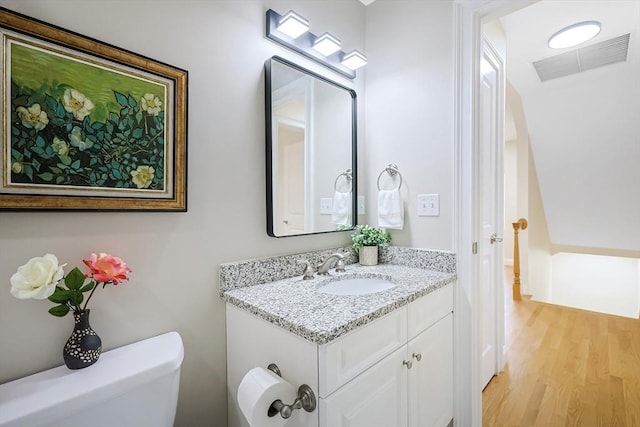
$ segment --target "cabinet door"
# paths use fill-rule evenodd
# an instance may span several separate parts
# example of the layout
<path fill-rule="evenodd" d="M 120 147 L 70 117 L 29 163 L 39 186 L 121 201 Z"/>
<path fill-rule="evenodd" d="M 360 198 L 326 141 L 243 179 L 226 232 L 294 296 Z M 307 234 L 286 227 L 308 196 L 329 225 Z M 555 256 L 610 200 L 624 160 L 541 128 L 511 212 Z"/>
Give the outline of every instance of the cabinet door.
<path fill-rule="evenodd" d="M 445 317 L 410 341 L 408 345 L 408 358 L 412 358 L 413 364 L 412 369 L 408 371 L 409 397 L 408 409 L 409 427 L 438 427 L 447 426 L 453 417 L 453 332 L 452 313 Z"/>
<path fill-rule="evenodd" d="M 407 368 L 402 364 L 406 359 L 406 344 L 388 356 L 339 389 L 325 399 L 320 399 L 320 427 L 407 427 Z"/>

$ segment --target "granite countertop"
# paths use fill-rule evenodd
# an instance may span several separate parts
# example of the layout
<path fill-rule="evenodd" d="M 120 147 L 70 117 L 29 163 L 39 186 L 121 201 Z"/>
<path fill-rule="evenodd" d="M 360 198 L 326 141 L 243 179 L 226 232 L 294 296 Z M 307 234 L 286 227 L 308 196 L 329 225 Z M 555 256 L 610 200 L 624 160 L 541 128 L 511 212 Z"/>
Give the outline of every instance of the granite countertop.
<path fill-rule="evenodd" d="M 346 272 L 336 273 L 334 269 L 330 270 L 330 276 L 317 276 L 312 280 L 303 280 L 301 275 L 289 278 L 222 291 L 221 296 L 224 300 L 310 341 L 319 344 L 325 344 L 398 308 L 456 280 L 454 273 L 390 264 L 379 264 L 375 266 L 361 266 L 357 264 L 351 264 L 346 267 Z M 371 294 L 341 296 L 318 292 L 317 289 L 332 281 L 352 277 L 365 277 L 384 278 L 396 284 L 395 288 Z"/>

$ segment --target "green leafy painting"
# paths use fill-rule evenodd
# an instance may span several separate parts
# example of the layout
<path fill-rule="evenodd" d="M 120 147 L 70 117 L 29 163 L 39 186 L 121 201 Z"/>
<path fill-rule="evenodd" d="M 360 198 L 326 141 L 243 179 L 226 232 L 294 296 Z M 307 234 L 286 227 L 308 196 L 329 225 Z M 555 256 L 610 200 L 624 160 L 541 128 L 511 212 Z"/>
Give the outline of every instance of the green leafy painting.
<path fill-rule="evenodd" d="M 25 44 L 13 42 L 9 44 L 11 57 L 10 126 L 11 184 L 20 185 L 54 186 L 62 188 L 92 188 L 106 190 L 164 191 L 166 159 L 165 104 L 167 90 L 165 86 L 128 71 L 114 68 Z"/>

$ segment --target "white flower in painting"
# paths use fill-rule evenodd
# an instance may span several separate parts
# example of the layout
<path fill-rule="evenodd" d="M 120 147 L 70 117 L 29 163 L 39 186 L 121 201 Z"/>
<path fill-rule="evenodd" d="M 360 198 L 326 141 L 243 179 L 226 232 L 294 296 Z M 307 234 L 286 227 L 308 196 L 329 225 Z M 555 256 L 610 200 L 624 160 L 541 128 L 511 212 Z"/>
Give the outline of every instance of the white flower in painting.
<path fill-rule="evenodd" d="M 10 293 L 15 297 L 21 299 L 26 299 L 30 298 L 37 299 L 46 299 L 54 293 L 57 284 L 63 277 L 64 274 L 63 267 L 67 264 L 59 265 L 57 257 L 51 254 L 46 254 L 42 257 L 36 257 L 32 258 L 25 264 L 19 267 L 16 273 L 10 278 L 11 288 Z"/>
<path fill-rule="evenodd" d="M 78 148 L 81 152 L 93 146 L 93 142 L 89 140 L 83 140 L 82 131 L 78 126 L 74 127 L 69 135 L 71 145 Z"/>
<path fill-rule="evenodd" d="M 94 107 L 94 104 L 83 94 L 74 89 L 66 89 L 63 96 L 64 107 L 67 112 L 73 113 L 74 117 L 78 120 L 82 120 L 89 115 L 91 111 Z"/>
<path fill-rule="evenodd" d="M 158 97 L 150 93 L 146 93 L 140 100 L 142 110 L 148 114 L 153 116 L 157 116 L 161 110 L 162 103 Z"/>
<path fill-rule="evenodd" d="M 11 166 L 11 168 L 12 172 L 18 174 L 22 173 L 23 169 L 23 164 L 20 162 L 13 162 Z"/>
<path fill-rule="evenodd" d="M 69 146 L 67 142 L 63 140 L 56 137 L 53 138 L 52 147 L 54 152 L 61 156 L 65 156 L 67 155 L 69 150 Z"/>
<path fill-rule="evenodd" d="M 133 183 L 140 189 L 144 188 L 148 188 L 151 184 L 154 177 L 155 169 L 150 166 L 138 166 L 137 169 L 130 172 L 132 179 Z"/>
<path fill-rule="evenodd" d="M 23 107 L 18 107 L 16 111 L 23 124 L 26 128 L 33 128 L 37 131 L 42 130 L 49 122 L 46 112 L 42 111 L 40 105 L 36 103 L 31 106 L 27 108 Z"/>

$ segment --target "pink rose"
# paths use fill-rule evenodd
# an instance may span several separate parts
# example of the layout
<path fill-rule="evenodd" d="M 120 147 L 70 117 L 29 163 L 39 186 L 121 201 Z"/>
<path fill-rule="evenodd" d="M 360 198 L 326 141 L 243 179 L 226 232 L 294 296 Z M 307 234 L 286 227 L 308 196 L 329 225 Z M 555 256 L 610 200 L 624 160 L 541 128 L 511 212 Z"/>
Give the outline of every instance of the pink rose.
<path fill-rule="evenodd" d="M 82 261 L 89 267 L 91 275 L 96 282 L 112 282 L 115 286 L 121 281 L 130 279 L 127 275 L 131 271 L 120 258 L 105 253 L 101 253 L 98 255 L 92 252 L 90 260 L 89 258 Z"/>

